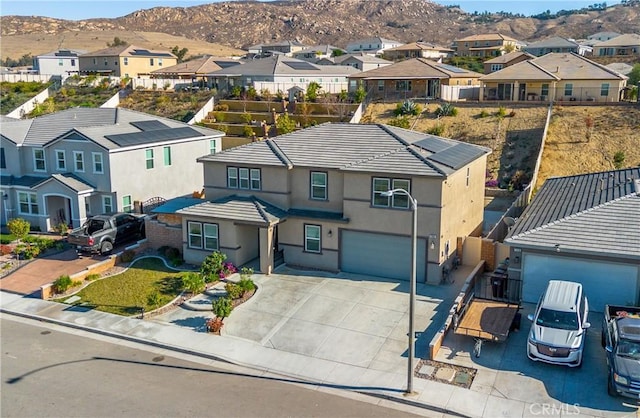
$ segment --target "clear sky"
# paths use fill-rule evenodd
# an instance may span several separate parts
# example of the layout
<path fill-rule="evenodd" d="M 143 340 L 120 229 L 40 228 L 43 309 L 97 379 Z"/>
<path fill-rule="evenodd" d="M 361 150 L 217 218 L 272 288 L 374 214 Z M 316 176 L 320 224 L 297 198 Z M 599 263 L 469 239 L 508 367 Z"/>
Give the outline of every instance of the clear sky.
<path fill-rule="evenodd" d="M 42 16 L 75 20 L 103 17 L 108 18 L 120 17 L 141 9 L 146 9 L 159 6 L 184 7 L 219 2 L 219 0 L 110 0 L 1 0 L 0 5 L 0 15 L 11 15 Z M 549 10 L 554 13 L 562 9 L 578 9 L 603 2 L 593 0 L 589 1 L 573 0 L 564 1 L 530 0 L 514 0 L 510 1 L 496 0 L 443 0 L 435 2 L 447 5 L 455 4 L 461 6 L 464 11 L 471 12 L 476 11 L 480 12 L 487 11 L 492 12 L 503 11 L 528 15 L 537 14 Z M 619 4 L 619 0 L 608 0 L 607 5 Z"/>

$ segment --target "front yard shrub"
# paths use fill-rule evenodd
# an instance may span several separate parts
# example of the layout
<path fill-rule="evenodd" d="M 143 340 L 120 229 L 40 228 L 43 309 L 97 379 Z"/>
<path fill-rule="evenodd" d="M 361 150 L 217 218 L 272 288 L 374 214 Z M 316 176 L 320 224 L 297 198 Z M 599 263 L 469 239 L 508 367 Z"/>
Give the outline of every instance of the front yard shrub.
<path fill-rule="evenodd" d="M 195 295 L 202 292 L 205 288 L 206 284 L 204 278 L 200 273 L 196 272 L 187 272 L 182 278 L 182 285 L 184 289 Z"/>
<path fill-rule="evenodd" d="M 30 244 L 28 245 L 21 244 L 16 247 L 16 252 L 18 255 L 18 257 L 27 260 L 33 259 L 39 255 L 41 251 L 37 245 L 32 245 Z"/>
<path fill-rule="evenodd" d="M 252 119 L 252 115 L 249 113 L 245 112 L 240 115 L 240 117 L 241 121 L 246 124 L 247 124 L 251 123 Z"/>
<path fill-rule="evenodd" d="M 251 277 L 254 273 L 254 269 L 249 267 L 242 267 L 240 271 L 241 280 L 242 279 L 250 279 Z"/>
<path fill-rule="evenodd" d="M 416 116 L 420 114 L 422 110 L 421 106 L 410 100 L 405 100 L 404 102 L 398 103 L 394 112 L 395 116 L 400 116 L 409 115 Z"/>
<path fill-rule="evenodd" d="M 17 240 L 21 240 L 26 237 L 30 230 L 30 223 L 22 218 L 15 218 L 7 221 L 7 227 L 12 235 L 16 237 Z"/>
<path fill-rule="evenodd" d="M 496 115 L 499 117 L 503 117 L 506 116 L 506 108 L 504 106 L 500 106 L 498 110 Z"/>
<path fill-rule="evenodd" d="M 213 253 L 207 256 L 201 265 L 200 272 L 206 283 L 210 283 L 218 280 L 220 277 L 219 275 L 222 270 L 224 261 L 226 260 L 227 256 L 223 253 L 219 251 L 214 251 Z"/>
<path fill-rule="evenodd" d="M 66 292 L 73 284 L 73 282 L 69 275 L 64 275 L 59 277 L 54 281 L 52 285 L 54 292 L 60 294 Z"/>
<path fill-rule="evenodd" d="M 214 108 L 215 111 L 221 111 L 225 112 L 229 110 L 229 106 L 226 104 L 217 104 L 219 105 L 215 105 Z"/>
<path fill-rule="evenodd" d="M 481 118 L 485 118 L 489 116 L 489 113 L 484 109 L 480 112 L 479 117 Z"/>
<path fill-rule="evenodd" d="M 219 272 L 219 278 L 224 278 L 229 276 L 237 272 L 237 268 L 230 262 L 224 262 L 220 271 Z"/>
<path fill-rule="evenodd" d="M 226 118 L 226 114 L 224 112 L 220 111 L 216 111 L 213 115 L 216 121 L 219 122 L 224 122 Z M 226 105 L 225 105 L 225 106 L 229 107 Z"/>
<path fill-rule="evenodd" d="M 243 296 L 244 290 L 241 288 L 239 284 L 231 283 L 226 283 L 225 288 L 226 291 L 230 299 L 237 299 Z"/>
<path fill-rule="evenodd" d="M 212 308 L 214 315 L 222 320 L 230 315 L 230 314 L 233 309 L 232 299 L 225 297 L 223 298 L 218 298 L 212 301 Z"/>
<path fill-rule="evenodd" d="M 401 116 L 390 120 L 387 124 L 391 126 L 394 126 L 402 128 L 409 129 L 410 127 L 410 122 L 407 116 Z"/>
<path fill-rule="evenodd" d="M 87 281 L 93 281 L 99 279 L 101 277 L 100 274 L 97 274 L 93 273 L 95 274 L 90 274 L 84 279 Z"/>
<path fill-rule="evenodd" d="M 60 223 L 54 227 L 54 230 L 60 235 L 66 235 L 68 232 L 69 228 L 67 224 L 63 222 Z"/>
<path fill-rule="evenodd" d="M 458 113 L 458 109 L 453 106 L 452 104 L 448 103 L 443 103 L 435 112 L 436 116 L 440 117 L 449 116 L 455 117 Z"/>
<path fill-rule="evenodd" d="M 132 261 L 135 257 L 135 251 L 133 250 L 126 250 L 122 253 L 121 257 L 121 261 L 125 263 L 128 263 Z"/>
<path fill-rule="evenodd" d="M 242 291 L 242 295 L 243 295 L 254 290 L 255 290 L 256 287 L 254 282 L 250 279 L 241 279 L 238 283 L 238 285 Z"/>

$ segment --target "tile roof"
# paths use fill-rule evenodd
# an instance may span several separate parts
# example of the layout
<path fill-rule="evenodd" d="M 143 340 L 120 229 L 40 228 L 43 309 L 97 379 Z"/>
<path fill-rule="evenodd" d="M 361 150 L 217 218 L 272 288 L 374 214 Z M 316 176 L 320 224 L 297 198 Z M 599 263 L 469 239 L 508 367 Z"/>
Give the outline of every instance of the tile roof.
<path fill-rule="evenodd" d="M 480 34 L 468 36 L 460 39 L 455 39 L 454 42 L 482 41 L 491 40 L 498 40 L 517 41 L 513 38 L 499 33 L 489 33 L 485 34 Z"/>
<path fill-rule="evenodd" d="M 513 245 L 546 247 L 551 249 L 558 243 L 562 249 L 582 252 L 615 253 L 640 258 L 640 167 L 620 170 L 548 179 L 506 237 L 505 242 Z"/>
<path fill-rule="evenodd" d="M 277 54 L 269 57 L 256 59 L 250 61 L 240 66 L 235 66 L 218 70 L 208 74 L 211 76 L 267 76 L 292 75 L 323 76 L 346 76 L 360 71 L 354 68 L 343 66 L 331 66 L 317 65 L 310 62 L 289 57 L 281 54 Z"/>
<path fill-rule="evenodd" d="M 105 56 L 109 57 L 113 56 L 117 56 L 138 57 L 136 56 L 149 57 L 178 58 L 170 52 L 161 50 L 151 50 L 133 45 L 123 45 L 121 46 L 111 47 L 87 53 L 80 56 L 85 57 L 101 57 Z"/>
<path fill-rule="evenodd" d="M 562 79 L 572 80 L 583 79 L 625 79 L 625 77 L 600 64 L 594 62 L 580 55 L 573 53 L 549 53 L 531 61 L 550 72 L 554 72 Z"/>
<path fill-rule="evenodd" d="M 31 176 L 27 175 L 19 177 L 15 177 L 12 175 L 0 175 L 0 181 L 3 186 L 11 186 L 24 187 L 31 188 L 46 179 L 46 177 Z"/>
<path fill-rule="evenodd" d="M 155 135 L 154 131 L 144 131 L 134 125 L 138 122 L 149 122 L 156 121 L 165 125 L 169 131 L 179 131 L 189 128 L 194 137 L 201 136 L 222 135 L 221 132 L 197 126 L 191 126 L 181 122 L 122 108 L 73 108 L 27 120 L 21 120 L 9 123 L 3 123 L 0 127 L 0 133 L 3 137 L 16 143 L 31 146 L 45 146 L 72 131 L 76 131 L 107 149 L 113 149 L 128 145 L 135 145 L 129 141 L 126 145 L 108 139 L 109 135 L 119 139 L 118 135 L 129 134 L 138 134 L 141 143 L 150 143 L 149 137 Z"/>
<path fill-rule="evenodd" d="M 332 54 L 334 50 L 338 50 L 343 51 L 343 49 L 328 44 L 326 45 L 321 45 L 311 46 L 307 48 L 301 50 L 294 53 L 294 57 L 297 55 L 320 52 L 321 54 L 330 55 Z"/>
<path fill-rule="evenodd" d="M 182 209 L 205 202 L 201 198 L 185 197 L 178 197 L 166 201 L 166 202 L 152 210 L 152 213 L 159 214 L 173 214 Z"/>
<path fill-rule="evenodd" d="M 426 79 L 469 78 L 476 78 L 481 76 L 481 74 L 464 69 L 423 58 L 415 58 L 404 60 L 387 66 L 363 72 L 349 76 L 349 78 L 356 78 L 376 80 L 377 79 Z"/>
<path fill-rule="evenodd" d="M 50 177 L 40 182 L 36 187 L 36 188 L 50 181 L 56 181 L 64 185 L 70 189 L 77 193 L 86 192 L 92 192 L 96 187 L 88 183 L 84 180 L 72 173 L 57 173 L 50 176 Z"/>
<path fill-rule="evenodd" d="M 295 167 L 329 168 L 349 171 L 390 172 L 401 174 L 421 173 L 420 175 L 445 177 L 470 161 L 490 153 L 490 149 L 405 129 L 378 124 L 325 123 L 320 125 L 273 138 L 268 140 L 256 142 L 199 158 L 199 162 L 217 162 Z"/>
<path fill-rule="evenodd" d="M 531 59 L 535 58 L 535 56 L 523 51 L 515 51 L 484 61 L 484 64 L 504 64 L 509 62 L 522 56 L 526 56 Z"/>
<path fill-rule="evenodd" d="M 636 46 L 640 45 L 640 35 L 636 34 L 623 34 L 614 38 L 604 41 L 598 43 L 593 46 L 598 47 L 617 47 L 632 46 Z"/>
<path fill-rule="evenodd" d="M 392 48 L 386 49 L 385 52 L 399 51 L 412 50 L 423 50 L 444 51 L 454 51 L 453 49 L 430 43 L 422 42 L 418 41 Z"/>
<path fill-rule="evenodd" d="M 85 50 L 63 49 L 58 49 L 60 50 L 53 51 L 46 53 L 37 55 L 37 58 L 49 58 L 70 57 L 76 57 L 83 54 L 89 52 Z"/>
<path fill-rule="evenodd" d="M 557 36 L 553 36 L 536 42 L 530 43 L 523 48 L 525 50 L 537 48 L 554 48 L 575 47 L 579 47 L 578 43 L 568 39 L 561 37 Z"/>
<path fill-rule="evenodd" d="M 210 56 L 203 56 L 205 57 L 198 58 L 180 63 L 164 68 L 152 71 L 151 74 L 177 74 L 188 75 L 192 74 L 196 75 L 199 74 L 203 75 L 222 69 L 242 64 L 244 61 L 230 59 L 226 59 Z"/>
<path fill-rule="evenodd" d="M 484 75 L 479 78 L 480 81 L 510 81 L 514 80 L 543 81 L 556 81 L 560 80 L 560 77 L 537 64 L 532 60 L 527 60 L 515 64 L 489 74 Z"/>
<path fill-rule="evenodd" d="M 175 212 L 182 215 L 210 217 L 238 221 L 255 224 L 266 225 L 274 224 L 279 222 L 286 217 L 287 213 L 283 210 L 269 203 L 263 201 L 253 196 L 247 197 L 233 195 L 213 201 L 207 201 L 183 208 Z"/>

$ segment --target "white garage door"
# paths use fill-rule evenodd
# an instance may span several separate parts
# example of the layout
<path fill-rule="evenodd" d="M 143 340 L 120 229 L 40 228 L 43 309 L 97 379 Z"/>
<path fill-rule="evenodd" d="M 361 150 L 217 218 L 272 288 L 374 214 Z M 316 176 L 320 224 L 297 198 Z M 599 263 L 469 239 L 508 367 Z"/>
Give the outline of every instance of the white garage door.
<path fill-rule="evenodd" d="M 340 270 L 347 272 L 405 280 L 409 280 L 411 272 L 411 241 L 410 237 L 349 231 L 342 231 L 340 247 L 341 255 L 341 263 Z M 425 239 L 419 239 L 417 244 L 417 282 L 424 282 L 425 272 L 426 243 Z"/>
<path fill-rule="evenodd" d="M 549 280 L 566 280 L 582 283 L 590 306 L 590 310 L 602 312 L 605 304 L 632 305 L 637 304 L 638 292 L 637 285 L 638 267 L 626 264 L 607 263 L 541 255 L 525 254 L 523 268 L 523 301 L 537 303 L 545 289 Z"/>

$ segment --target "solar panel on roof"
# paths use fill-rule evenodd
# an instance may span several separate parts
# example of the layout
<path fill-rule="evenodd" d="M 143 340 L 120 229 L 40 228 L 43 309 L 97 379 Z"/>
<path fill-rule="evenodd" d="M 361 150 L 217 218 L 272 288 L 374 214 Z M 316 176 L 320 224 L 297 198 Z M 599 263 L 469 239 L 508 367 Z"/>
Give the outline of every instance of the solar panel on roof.
<path fill-rule="evenodd" d="M 448 71 L 455 73 L 465 73 L 468 71 L 457 67 L 445 64 L 438 63 L 437 66 L 438 66 Z"/>
<path fill-rule="evenodd" d="M 168 126 L 161 122 L 157 120 L 150 120 L 146 121 L 140 121 L 130 122 L 130 124 L 143 131 L 147 131 L 170 128 Z"/>
<path fill-rule="evenodd" d="M 77 54 L 67 50 L 62 50 L 57 52 L 53 55 L 58 56 L 77 56 Z"/>
<path fill-rule="evenodd" d="M 413 145 L 417 146 L 431 152 L 435 153 L 440 152 L 444 150 L 453 146 L 450 142 L 436 137 L 427 137 L 427 138 L 414 142 Z"/>
<path fill-rule="evenodd" d="M 154 52 L 147 50 L 138 49 L 134 49 L 132 53 L 131 52 L 132 55 L 143 56 L 155 56 L 170 57 L 171 55 L 170 53 L 160 52 Z"/>
<path fill-rule="evenodd" d="M 457 144 L 442 151 L 434 154 L 429 157 L 429 159 L 443 164 L 456 170 L 471 162 L 480 156 L 484 154 L 484 151 L 468 144 Z"/>
<path fill-rule="evenodd" d="M 218 66 L 224 69 L 224 68 L 228 68 L 240 64 L 240 62 L 222 61 L 219 62 L 215 61 L 214 61 Z"/>
<path fill-rule="evenodd" d="M 168 140 L 173 140 L 204 136 L 205 135 L 190 127 L 181 127 L 177 128 L 170 128 L 130 133 L 112 135 L 104 136 L 109 140 L 122 147 L 141 144 L 145 144 Z"/>
<path fill-rule="evenodd" d="M 292 61 L 288 62 L 283 63 L 295 70 L 319 70 L 317 67 L 308 62 L 297 62 Z"/>

